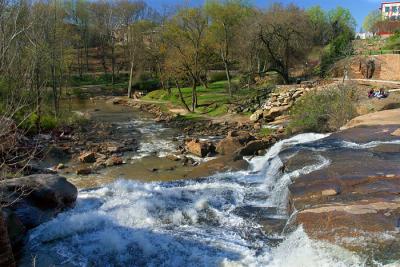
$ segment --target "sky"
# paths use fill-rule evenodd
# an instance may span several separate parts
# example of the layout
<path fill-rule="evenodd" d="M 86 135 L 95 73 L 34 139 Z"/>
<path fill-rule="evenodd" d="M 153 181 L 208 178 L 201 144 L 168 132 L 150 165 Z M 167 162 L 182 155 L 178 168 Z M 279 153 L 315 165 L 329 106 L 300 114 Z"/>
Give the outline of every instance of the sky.
<path fill-rule="evenodd" d="M 358 29 L 361 27 L 365 17 L 369 12 L 380 7 L 381 0 L 279 0 L 275 1 L 271 0 L 248 0 L 253 4 L 261 8 L 265 8 L 273 2 L 290 3 L 294 3 L 300 6 L 305 8 L 316 5 L 319 5 L 323 8 L 328 10 L 336 7 L 341 6 L 349 9 L 356 20 L 358 25 Z M 165 5 L 172 5 L 177 4 L 188 3 L 191 5 L 199 5 L 205 2 L 205 0 L 145 0 L 150 6 L 159 8 Z"/>

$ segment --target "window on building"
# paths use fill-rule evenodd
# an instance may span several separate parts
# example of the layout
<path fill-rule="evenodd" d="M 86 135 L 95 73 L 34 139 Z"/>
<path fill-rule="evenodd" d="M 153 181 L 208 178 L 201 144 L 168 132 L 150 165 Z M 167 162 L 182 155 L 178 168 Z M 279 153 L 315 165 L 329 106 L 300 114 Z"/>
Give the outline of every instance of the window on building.
<path fill-rule="evenodd" d="M 392 8 L 392 12 L 397 13 L 398 11 L 398 7 L 397 6 L 393 6 Z"/>
<path fill-rule="evenodd" d="M 390 12 L 390 7 L 388 6 L 385 7 L 385 12 L 388 13 Z"/>

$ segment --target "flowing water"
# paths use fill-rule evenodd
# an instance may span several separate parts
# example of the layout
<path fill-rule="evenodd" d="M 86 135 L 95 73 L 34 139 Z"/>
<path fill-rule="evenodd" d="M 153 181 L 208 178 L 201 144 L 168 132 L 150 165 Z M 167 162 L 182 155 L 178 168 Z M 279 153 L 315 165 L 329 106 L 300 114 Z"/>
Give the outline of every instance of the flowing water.
<path fill-rule="evenodd" d="M 275 143 L 265 156 L 249 159 L 250 170 L 231 173 L 223 173 L 203 179 L 174 181 L 150 182 L 145 183 L 147 178 L 132 180 L 131 172 L 120 172 L 118 180 L 93 188 L 80 190 L 75 208 L 36 228 L 31 231 L 21 264 L 28 266 L 34 260 L 37 266 L 220 266 L 365 266 L 364 259 L 337 246 L 309 239 L 301 227 L 292 232 L 286 231 L 285 225 L 290 218 L 287 213 L 288 199 L 288 186 L 297 177 L 329 166 L 331 160 L 323 156 L 318 152 L 337 148 L 364 149 L 376 146 L 383 143 L 373 142 L 360 145 L 355 143 L 324 141 L 327 135 L 315 134 L 303 134 Z M 175 149 L 175 143 L 170 144 L 161 133 L 174 130 L 161 128 L 140 116 L 140 118 L 126 118 L 129 123 L 119 122 L 121 127 L 141 129 L 142 139 L 138 158 L 154 151 L 162 156 L 164 147 L 167 154 Z M 302 166 L 295 170 L 283 171 L 282 151 L 287 159 L 304 150 L 318 153 L 312 164 Z M 278 227 L 271 231 L 267 230 L 270 222 L 280 223 L 282 227 Z"/>
<path fill-rule="evenodd" d="M 295 147 L 299 149 L 320 149 L 318 141 L 326 135 L 304 134 L 277 143 L 269 151 L 267 155 L 250 160 L 251 170 L 232 173 L 222 173 L 207 179 L 145 183 L 121 179 L 110 184 L 89 190 L 81 190 L 75 208 L 60 215 L 53 220 L 38 227 L 31 232 L 26 255 L 37 255 L 36 260 L 63 266 L 359 266 L 363 264 L 360 258 L 338 247 L 310 240 L 301 228 L 288 235 L 279 232 L 269 235 L 264 233 L 261 218 L 251 217 L 247 211 L 274 219 L 287 221 L 286 206 L 288 185 L 295 177 L 324 167 L 329 164 L 329 160 L 321 157 L 316 164 L 305 166 L 290 173 L 281 174 L 282 162 L 279 157 L 279 152 L 286 148 Z"/>

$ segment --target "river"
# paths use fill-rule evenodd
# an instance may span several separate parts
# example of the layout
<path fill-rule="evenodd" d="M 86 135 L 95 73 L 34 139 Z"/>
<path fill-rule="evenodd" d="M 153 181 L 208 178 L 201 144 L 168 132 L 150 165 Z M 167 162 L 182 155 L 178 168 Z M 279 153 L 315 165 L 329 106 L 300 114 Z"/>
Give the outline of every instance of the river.
<path fill-rule="evenodd" d="M 296 177 L 327 167 L 331 160 L 319 154 L 318 161 L 283 174 L 281 152 L 286 151 L 285 157 L 290 157 L 302 150 L 321 151 L 336 148 L 322 141 L 327 135 L 309 133 L 300 135 L 278 142 L 264 156 L 248 159 L 251 169 L 238 172 L 223 173 L 202 179 L 175 181 L 171 179 L 156 181 L 132 174 L 134 167 L 126 172 L 127 167 L 115 167 L 113 173 L 119 173 L 109 180 L 102 178 L 97 187 L 81 188 L 75 208 L 59 215 L 55 219 L 31 230 L 21 265 L 27 265 L 33 258 L 37 266 L 252 266 L 364 266 L 364 259 L 340 247 L 319 241 L 311 240 L 301 227 L 289 232 L 285 225 L 290 218 L 287 213 L 288 186 Z M 153 123 L 150 118 L 128 116 L 126 120 L 117 122 L 125 131 L 135 124 L 141 135 L 139 153 L 130 157 L 136 160 L 148 153 L 156 152 L 158 156 L 164 152 L 169 153 L 177 148 L 166 139 L 166 132 L 179 138 L 179 133 L 172 129 L 165 128 Z M 107 176 L 110 172 L 104 172 L 101 176 Z M 104 119 L 106 114 L 98 113 Z M 336 144 L 341 146 L 350 144 Z"/>

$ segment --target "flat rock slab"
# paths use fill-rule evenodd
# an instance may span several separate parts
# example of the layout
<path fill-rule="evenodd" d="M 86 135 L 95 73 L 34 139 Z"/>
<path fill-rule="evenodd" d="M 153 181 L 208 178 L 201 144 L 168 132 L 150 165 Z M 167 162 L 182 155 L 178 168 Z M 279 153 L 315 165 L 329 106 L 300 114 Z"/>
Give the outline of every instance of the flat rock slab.
<path fill-rule="evenodd" d="M 328 159 L 331 163 L 324 168 L 299 177 L 289 186 L 291 208 L 298 211 L 293 225 L 302 225 L 307 233 L 314 238 L 328 241 L 365 254 L 375 251 L 379 251 L 379 256 L 370 257 L 382 260 L 399 252 L 393 251 L 393 241 L 399 240 L 400 212 L 400 144 L 394 143 L 384 143 L 373 146 L 358 146 L 376 141 L 384 142 L 400 140 L 391 134 L 399 125 L 384 126 L 352 128 L 333 134 L 322 140 L 323 147 L 328 148 L 319 150 L 299 148 L 293 157 L 285 157 L 286 154 L 293 154 L 293 151 L 284 151 L 281 156 L 287 171 L 292 171 L 302 167 L 301 163 L 313 164 L 321 157 Z"/>

